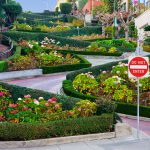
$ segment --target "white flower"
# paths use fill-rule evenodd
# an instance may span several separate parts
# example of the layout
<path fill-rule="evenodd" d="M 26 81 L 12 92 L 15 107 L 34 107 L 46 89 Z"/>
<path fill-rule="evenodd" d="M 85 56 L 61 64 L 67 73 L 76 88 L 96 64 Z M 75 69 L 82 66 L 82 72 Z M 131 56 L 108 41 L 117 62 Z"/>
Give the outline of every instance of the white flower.
<path fill-rule="evenodd" d="M 18 101 L 21 101 L 22 99 L 23 98 L 18 98 Z"/>
<path fill-rule="evenodd" d="M 35 99 L 34 100 L 34 104 L 39 105 L 39 101 Z"/>
<path fill-rule="evenodd" d="M 29 44 L 29 48 L 31 48 L 32 50 L 33 46 L 32 44 L 31 44 Z"/>
<path fill-rule="evenodd" d="M 37 98 L 40 100 L 41 100 L 45 99 L 42 97 Z"/>
<path fill-rule="evenodd" d="M 102 74 L 106 74 L 106 71 L 102 71 Z"/>
<path fill-rule="evenodd" d="M 46 46 L 42 45 L 40 46 L 43 48 Z"/>
<path fill-rule="evenodd" d="M 61 43 L 59 41 L 55 44 L 59 45 Z"/>
<path fill-rule="evenodd" d="M 116 66 L 111 67 L 114 68 Z"/>
<path fill-rule="evenodd" d="M 118 74 L 121 72 L 119 71 L 115 72 Z"/>

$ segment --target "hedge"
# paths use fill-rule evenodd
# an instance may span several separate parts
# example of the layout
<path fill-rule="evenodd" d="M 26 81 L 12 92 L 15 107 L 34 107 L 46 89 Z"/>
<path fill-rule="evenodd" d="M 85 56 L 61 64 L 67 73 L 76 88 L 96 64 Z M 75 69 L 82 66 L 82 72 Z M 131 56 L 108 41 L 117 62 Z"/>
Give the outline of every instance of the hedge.
<path fill-rule="evenodd" d="M 6 83 L 0 82 L 0 86 L 2 86 L 4 88 L 9 90 L 11 94 L 14 101 L 16 102 L 18 98 L 23 97 L 25 96 L 23 95 L 27 95 L 29 94 L 34 98 L 44 97 L 45 99 L 49 99 L 53 97 L 56 97 L 57 98 L 57 102 L 61 102 L 62 104 L 63 111 L 64 110 L 70 110 L 74 107 L 76 103 L 80 101 L 80 99 L 67 96 L 63 95 L 56 94 L 52 93 L 39 90 L 23 87 L 22 87 L 15 85 L 11 85 Z"/>
<path fill-rule="evenodd" d="M 77 51 L 73 50 L 75 51 L 71 50 L 57 50 L 60 52 L 65 54 L 68 53 L 73 54 L 86 55 L 96 55 L 109 56 L 120 56 L 124 53 L 122 52 L 111 53 L 105 52 L 101 52 L 87 51 Z"/>
<path fill-rule="evenodd" d="M 76 28 L 72 28 L 72 29 L 64 31 L 52 32 L 47 33 L 47 34 L 51 34 L 55 36 L 61 36 L 65 37 L 72 36 L 77 36 L 78 34 L 78 30 Z M 85 27 L 80 29 L 79 28 L 80 35 L 90 35 L 94 33 L 97 34 L 101 34 L 101 28 L 99 27 Z M 34 32 L 32 33 L 36 32 L 43 33 L 38 31 L 34 31 L 30 30 L 32 31 L 23 31 L 24 32 L 29 32 L 31 33 Z M 22 32 L 21 30 L 18 32 Z M 15 31 L 11 31 L 9 32 L 13 32 Z M 46 23 L 41 23 L 44 24 Z"/>
<path fill-rule="evenodd" d="M 28 140 L 43 139 L 47 138 L 62 137 L 69 136 L 80 135 L 96 133 L 100 133 L 113 131 L 113 115 L 109 114 L 105 114 L 101 116 L 86 117 L 74 119 L 61 120 L 57 121 L 53 121 L 46 123 L 18 123 L 20 124 L 12 123 L 1 123 L 0 126 L 0 140 L 3 141 L 18 141 L 23 140 L 21 141 Z"/>
<path fill-rule="evenodd" d="M 29 40 L 41 41 L 46 37 L 54 39 L 57 41 L 58 41 L 62 44 L 60 45 L 63 46 L 67 44 L 71 46 L 84 48 L 85 47 L 89 46 L 90 44 L 90 42 L 83 41 L 77 40 L 72 39 L 64 38 L 62 34 L 62 37 L 58 36 L 54 36 L 54 34 L 52 33 L 39 33 L 23 32 L 13 31 L 9 31 L 4 33 L 3 34 L 11 38 L 16 41 L 20 40 L 21 39 L 27 40 L 31 39 Z"/>
<path fill-rule="evenodd" d="M 123 113 L 121 114 L 126 114 L 136 116 L 137 114 L 137 105 L 125 103 L 119 103 L 117 104 L 117 108 L 116 112 Z M 150 118 L 150 107 L 142 106 L 140 106 L 140 116 L 145 117 L 146 117 Z"/>
<path fill-rule="evenodd" d="M 77 70 L 82 68 L 86 68 L 91 66 L 92 64 L 82 57 L 80 56 L 74 56 L 80 60 L 80 63 L 78 64 L 69 64 L 56 66 L 42 67 L 41 68 L 43 69 L 43 73 L 46 74 L 60 72 L 70 71 Z"/>
<path fill-rule="evenodd" d="M 0 61 L 0 72 L 4 72 L 7 71 L 8 67 L 7 62 L 3 61 Z"/>

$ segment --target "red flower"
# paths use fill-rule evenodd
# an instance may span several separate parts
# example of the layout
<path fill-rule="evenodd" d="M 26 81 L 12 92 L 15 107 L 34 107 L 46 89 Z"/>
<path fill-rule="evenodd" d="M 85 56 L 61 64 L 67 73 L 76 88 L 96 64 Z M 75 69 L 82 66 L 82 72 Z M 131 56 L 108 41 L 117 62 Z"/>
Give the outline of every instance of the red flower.
<path fill-rule="evenodd" d="M 14 110 L 10 111 L 11 114 L 15 114 L 18 113 L 18 110 Z"/>
<path fill-rule="evenodd" d="M 9 104 L 9 107 L 11 108 L 15 108 L 19 105 L 15 104 Z"/>
<path fill-rule="evenodd" d="M 50 100 L 54 101 L 58 100 L 54 97 Z"/>
<path fill-rule="evenodd" d="M 27 107 L 23 107 L 24 112 L 25 111 L 29 109 Z"/>

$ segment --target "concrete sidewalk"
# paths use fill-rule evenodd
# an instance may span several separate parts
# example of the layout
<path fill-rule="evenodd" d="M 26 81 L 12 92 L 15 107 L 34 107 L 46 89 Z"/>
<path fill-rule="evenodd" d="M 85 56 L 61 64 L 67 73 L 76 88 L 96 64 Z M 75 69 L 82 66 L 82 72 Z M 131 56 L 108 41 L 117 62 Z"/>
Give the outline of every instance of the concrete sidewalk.
<path fill-rule="evenodd" d="M 136 139 L 133 134 L 133 136 L 121 138 L 117 138 L 101 140 L 97 140 L 84 142 L 73 143 L 67 144 L 57 145 L 41 147 L 26 148 L 8 149 L 2 149 L 5 150 L 150 150 L 150 138 L 143 136 L 145 135 L 140 135 L 142 136 L 141 139 Z"/>

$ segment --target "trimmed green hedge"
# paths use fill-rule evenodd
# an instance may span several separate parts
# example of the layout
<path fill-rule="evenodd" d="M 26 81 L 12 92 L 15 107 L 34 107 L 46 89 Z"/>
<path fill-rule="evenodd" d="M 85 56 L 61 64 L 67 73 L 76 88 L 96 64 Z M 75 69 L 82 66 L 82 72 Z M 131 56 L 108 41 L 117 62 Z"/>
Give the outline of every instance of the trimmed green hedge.
<path fill-rule="evenodd" d="M 31 39 L 29 40 L 41 41 L 46 37 L 50 38 L 55 39 L 55 40 L 60 42 L 62 46 L 66 45 L 67 44 L 71 46 L 78 47 L 86 47 L 90 45 L 90 42 L 81 41 L 79 40 L 75 40 L 63 37 L 65 36 L 63 34 L 62 37 L 58 36 L 54 36 L 54 34 L 52 33 L 39 33 L 23 32 L 13 31 L 9 31 L 4 33 L 3 34 L 11 38 L 16 41 L 18 41 L 20 39 L 28 40 Z"/>
<path fill-rule="evenodd" d="M 117 104 L 117 108 L 116 112 L 120 113 L 125 114 L 136 116 L 137 114 L 137 105 L 130 104 L 124 103 L 119 103 Z M 140 106 L 140 116 L 145 117 L 146 117 L 150 118 L 150 107 L 142 106 Z"/>
<path fill-rule="evenodd" d="M 90 67 L 92 64 L 82 57 L 80 56 L 74 56 L 79 59 L 80 59 L 80 63 L 78 64 L 69 64 L 56 66 L 42 67 L 41 68 L 43 69 L 43 73 L 46 74 L 53 73 L 62 72 L 69 71 L 78 70 L 78 69 Z"/>
<path fill-rule="evenodd" d="M 124 53 L 120 52 L 114 53 L 110 53 L 106 52 L 108 53 L 104 52 L 100 52 L 88 51 L 80 51 L 66 50 L 59 50 L 57 51 L 65 54 L 68 53 L 73 54 L 86 55 L 96 55 L 109 56 L 120 56 Z"/>
<path fill-rule="evenodd" d="M 101 116 L 98 116 L 88 117 L 73 119 L 61 120 L 57 121 L 53 121 L 46 123 L 18 123 L 20 124 L 12 123 L 1 123 L 0 126 L 0 140 L 3 141 L 7 140 L 5 141 L 28 140 L 41 139 L 59 137 L 72 136 L 76 135 L 80 135 L 96 133 L 100 133 L 113 131 L 113 115 L 109 114 L 105 114 Z"/>
<path fill-rule="evenodd" d="M 3 61 L 0 61 L 0 72 L 4 72 L 7 71 L 8 67 L 7 62 Z"/>

